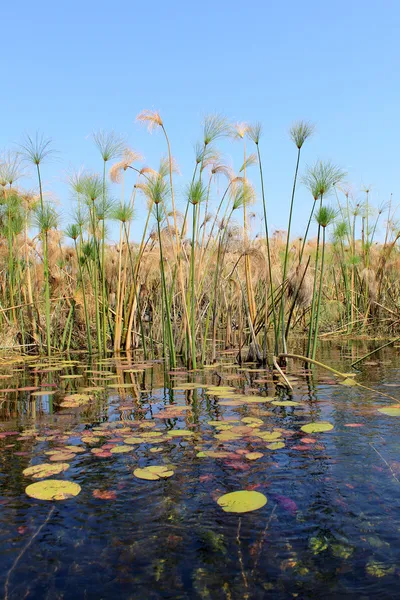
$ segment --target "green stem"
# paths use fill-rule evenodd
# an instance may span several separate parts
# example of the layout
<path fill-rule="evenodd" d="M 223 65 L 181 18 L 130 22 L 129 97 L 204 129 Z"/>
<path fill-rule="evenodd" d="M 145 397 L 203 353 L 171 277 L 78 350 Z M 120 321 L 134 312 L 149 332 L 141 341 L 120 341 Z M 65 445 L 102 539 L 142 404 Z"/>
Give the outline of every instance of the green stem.
<path fill-rule="evenodd" d="M 312 358 L 315 359 L 317 345 L 319 325 L 320 310 L 321 304 L 322 293 L 323 281 L 324 263 L 325 255 L 325 231 L 326 227 L 323 227 L 322 255 L 321 258 L 321 268 L 319 288 L 317 308 L 316 313 L 314 338 L 313 341 Z"/>
<path fill-rule="evenodd" d="M 287 235 L 285 253 L 283 273 L 282 280 L 282 284 L 284 287 L 286 278 L 288 262 L 289 252 L 290 238 L 293 209 L 296 186 L 297 179 L 301 152 L 301 148 L 298 148 L 297 160 L 293 184 L 292 192 L 289 215 Z M 284 352 L 286 352 L 286 341 L 285 330 L 284 311 L 285 295 L 286 294 L 282 293 L 281 301 L 280 314 L 280 319 L 282 330 L 282 344 Z"/>

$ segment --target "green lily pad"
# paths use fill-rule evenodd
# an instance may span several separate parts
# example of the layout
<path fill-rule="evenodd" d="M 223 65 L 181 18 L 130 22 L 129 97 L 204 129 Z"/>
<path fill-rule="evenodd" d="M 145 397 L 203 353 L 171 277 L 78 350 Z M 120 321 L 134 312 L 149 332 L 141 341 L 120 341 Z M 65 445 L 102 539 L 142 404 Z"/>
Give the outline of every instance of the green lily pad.
<path fill-rule="evenodd" d="M 34 483 L 28 486 L 25 490 L 27 495 L 33 498 L 41 500 L 64 500 L 78 495 L 82 488 L 76 483 L 70 481 L 60 480 L 53 480 L 49 479 Z"/>
<path fill-rule="evenodd" d="M 385 407 L 377 410 L 379 412 L 388 416 L 400 416 L 400 407 L 392 407 L 388 406 L 390 407 Z"/>
<path fill-rule="evenodd" d="M 172 437 L 189 437 L 194 435 L 194 432 L 189 430 L 181 429 L 177 429 L 175 430 L 171 430 L 167 432 L 167 436 L 168 435 Z"/>
<path fill-rule="evenodd" d="M 267 445 L 267 448 L 273 450 L 281 449 L 281 448 L 285 447 L 285 443 L 283 442 L 278 441 Z"/>
<path fill-rule="evenodd" d="M 271 404 L 277 406 L 284 406 L 282 407 L 289 406 L 296 406 L 300 405 L 300 403 L 295 401 L 287 400 L 285 401 L 272 401 Z"/>
<path fill-rule="evenodd" d="M 315 433 L 324 432 L 332 430 L 334 426 L 331 423 L 323 421 L 319 421 L 321 422 L 313 422 L 302 426 L 300 429 L 306 433 Z"/>
<path fill-rule="evenodd" d="M 45 477 L 56 475 L 68 469 L 70 465 L 67 463 L 51 464 L 45 463 L 41 463 L 24 469 L 23 475 L 36 479 L 47 478 Z"/>
<path fill-rule="evenodd" d="M 113 454 L 125 453 L 133 451 L 133 447 L 128 445 L 119 445 L 121 446 L 116 446 L 110 449 L 110 452 Z"/>
<path fill-rule="evenodd" d="M 140 468 L 134 470 L 134 476 L 140 479 L 151 480 L 158 480 L 162 478 L 167 478 L 171 477 L 174 473 L 174 471 L 165 466 L 152 466 L 148 467 Z"/>
<path fill-rule="evenodd" d="M 267 498 L 262 493 L 255 491 L 242 490 L 226 494 L 218 498 L 217 502 L 225 512 L 236 513 L 244 513 L 257 510 L 263 507 L 267 502 Z"/>

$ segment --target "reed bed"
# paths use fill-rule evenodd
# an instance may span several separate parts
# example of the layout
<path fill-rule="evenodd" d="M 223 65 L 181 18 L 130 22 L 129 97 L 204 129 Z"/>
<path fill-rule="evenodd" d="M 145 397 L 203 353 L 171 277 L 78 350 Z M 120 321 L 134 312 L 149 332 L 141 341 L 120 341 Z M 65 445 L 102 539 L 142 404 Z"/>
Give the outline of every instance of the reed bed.
<path fill-rule="evenodd" d="M 306 356 L 315 360 L 321 335 L 393 335 L 400 330 L 399 233 L 393 200 L 377 208 L 372 207 L 370 189 L 354 192 L 346 182 L 347 174 L 335 164 L 318 160 L 311 166 L 301 165 L 301 151 L 315 127 L 304 120 L 293 125 L 289 133 L 294 146 L 293 185 L 288 204 L 288 231 L 270 231 L 268 219 L 268 198 L 263 175 L 263 141 L 261 124 L 232 124 L 218 114 L 204 118 L 202 139 L 196 146 L 191 178 L 182 196 L 175 193 L 177 170 L 166 126 L 158 112 L 144 111 L 137 117 L 139 122 L 162 133 L 160 165 L 147 167 L 140 153 L 129 148 L 123 138 L 113 133 L 100 132 L 92 137 L 99 151 L 100 174 L 82 171 L 69 176 L 69 185 L 75 201 L 72 222 L 61 231 L 56 205 L 42 190 L 42 168 L 53 153 L 51 141 L 41 136 L 27 137 L 16 151 L 4 153 L 0 163 L 0 342 L 3 349 L 47 353 L 82 349 L 95 353 L 141 350 L 145 359 L 165 357 L 173 368 L 180 359 L 192 369 L 215 361 L 220 350 L 232 351 L 237 358 L 272 364 L 274 356 L 287 353 L 293 336 L 304 336 Z M 301 238 L 291 238 L 297 186 L 306 185 L 310 194 L 308 224 Z M 228 135 L 242 146 L 242 161 L 236 172 L 222 159 L 217 142 Z M 19 184 L 28 163 L 34 168 L 38 188 L 28 192 Z M 146 213 L 140 239 L 132 240 L 131 227 L 137 207 Z M 249 225 L 256 204 L 262 211 L 263 235 L 253 236 Z M 106 234 L 111 221 L 118 223 L 119 240 L 111 244 Z M 119 185 L 121 199 L 112 201 L 109 182 Z M 127 173 L 134 173 L 135 183 L 128 189 Z M 310 229 L 317 227 L 317 238 L 310 238 Z"/>

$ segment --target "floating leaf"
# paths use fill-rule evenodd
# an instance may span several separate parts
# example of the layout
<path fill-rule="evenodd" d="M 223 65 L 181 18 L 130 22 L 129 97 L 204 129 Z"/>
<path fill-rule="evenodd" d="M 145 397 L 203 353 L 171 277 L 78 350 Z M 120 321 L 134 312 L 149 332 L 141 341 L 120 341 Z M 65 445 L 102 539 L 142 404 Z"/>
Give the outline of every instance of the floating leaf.
<path fill-rule="evenodd" d="M 351 386 L 356 386 L 358 385 L 357 382 L 352 379 L 348 377 L 347 378 L 341 381 L 340 384 L 346 386 L 353 387 Z"/>
<path fill-rule="evenodd" d="M 400 407 L 394 406 L 388 406 L 390 407 L 385 407 L 377 410 L 379 412 L 388 416 L 400 416 Z"/>
<path fill-rule="evenodd" d="M 64 452 L 56 452 L 50 456 L 50 461 L 68 461 L 73 459 L 76 455 L 74 453 L 68 452 L 70 453 Z"/>
<path fill-rule="evenodd" d="M 91 444 L 98 443 L 100 440 L 100 438 L 95 436 L 82 436 L 81 441 L 85 443 Z"/>
<path fill-rule="evenodd" d="M 131 436 L 132 437 L 127 437 L 124 439 L 124 443 L 127 444 L 135 445 L 136 444 L 140 444 L 144 443 L 144 441 L 141 437 L 137 437 Z"/>
<path fill-rule="evenodd" d="M 95 489 L 92 493 L 93 497 L 97 499 L 108 500 L 114 500 L 118 497 L 115 491 L 109 491 L 105 490 Z"/>
<path fill-rule="evenodd" d="M 241 399 L 243 403 L 247 404 L 252 403 L 265 403 L 270 402 L 274 399 L 272 397 L 252 396 L 240 396 Z"/>
<path fill-rule="evenodd" d="M 64 448 L 70 452 L 75 453 L 82 453 L 86 451 L 82 446 L 74 445 L 66 445 Z"/>
<path fill-rule="evenodd" d="M 155 438 L 160 437 L 164 434 L 162 432 L 156 431 L 152 431 L 148 432 L 145 432 L 141 433 L 141 437 L 145 440 Z"/>
<path fill-rule="evenodd" d="M 245 454 L 245 458 L 252 461 L 257 460 L 263 457 L 263 453 L 259 452 L 251 452 Z"/>
<path fill-rule="evenodd" d="M 267 448 L 271 450 L 275 450 L 280 449 L 286 446 L 284 442 L 274 442 L 272 443 L 267 445 Z"/>
<path fill-rule="evenodd" d="M 63 500 L 77 496 L 81 492 L 81 487 L 76 483 L 63 480 L 54 480 L 50 479 L 28 485 L 25 491 L 27 495 L 33 498 L 41 500 Z"/>
<path fill-rule="evenodd" d="M 217 502 L 225 512 L 240 513 L 244 513 L 257 510 L 263 507 L 267 502 L 267 498 L 261 492 L 243 490 L 226 494 L 218 498 Z"/>
<path fill-rule="evenodd" d="M 300 429 L 306 433 L 315 433 L 324 432 L 332 430 L 334 426 L 331 423 L 327 422 L 322 421 L 318 422 L 312 422 L 308 424 L 302 426 Z"/>
<path fill-rule="evenodd" d="M 185 437 L 189 437 L 194 435 L 194 432 L 190 431 L 191 430 L 179 429 L 168 430 L 167 435 L 168 435 L 172 437 L 181 437 L 181 436 Z"/>
<path fill-rule="evenodd" d="M 58 474 L 68 469 L 70 465 L 67 463 L 52 464 L 46 463 L 42 463 L 29 467 L 23 470 L 23 475 L 37 479 L 39 479 Z"/>
<path fill-rule="evenodd" d="M 261 425 L 264 423 L 261 419 L 252 417 L 245 417 L 241 419 L 241 421 L 247 424 L 254 424 Z"/>
<path fill-rule="evenodd" d="M 252 434 L 255 435 L 261 439 L 265 441 L 275 441 L 281 438 L 282 438 L 282 436 L 281 432 L 277 431 L 272 431 L 274 432 L 263 432 L 259 433 L 255 432 Z"/>
<path fill-rule="evenodd" d="M 133 474 L 138 478 L 148 480 L 158 480 L 162 478 L 167 478 L 171 477 L 174 473 L 174 471 L 169 469 L 165 466 L 152 466 L 148 467 L 140 468 L 134 470 Z"/>
<path fill-rule="evenodd" d="M 231 456 L 232 453 L 224 451 L 206 451 L 204 452 L 205 456 L 213 458 L 226 458 L 230 456 Z"/>
<path fill-rule="evenodd" d="M 287 400 L 285 401 L 272 401 L 271 404 L 273 405 L 285 407 L 286 406 L 296 406 L 300 405 L 300 403 L 295 401 Z"/>
<path fill-rule="evenodd" d="M 125 453 L 133 451 L 133 447 L 126 445 L 119 445 L 121 446 L 116 446 L 110 449 L 110 452 L 113 454 Z"/>

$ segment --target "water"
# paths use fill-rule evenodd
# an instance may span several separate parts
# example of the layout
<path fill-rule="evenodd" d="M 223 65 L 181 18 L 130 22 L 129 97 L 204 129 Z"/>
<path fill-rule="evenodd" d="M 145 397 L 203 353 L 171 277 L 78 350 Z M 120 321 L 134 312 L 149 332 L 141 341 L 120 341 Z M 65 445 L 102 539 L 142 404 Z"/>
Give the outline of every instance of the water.
<path fill-rule="evenodd" d="M 232 399 L 227 392 L 217 396 L 203 388 L 180 390 L 182 383 L 212 384 L 235 387 L 243 395 L 289 397 L 276 388 L 269 373 L 256 370 L 256 365 L 234 366 L 230 355 L 224 355 L 217 367 L 194 373 L 165 374 L 162 365 L 124 358 L 88 363 L 81 356 L 72 361 L 34 359 L 23 362 L 6 361 L 0 367 L 0 514 L 1 562 L 0 596 L 12 599 L 104 599 L 121 597 L 133 600 L 162 599 L 265 599 L 398 598 L 400 567 L 400 418 L 385 416 L 377 409 L 395 402 L 367 389 L 341 386 L 330 372 L 319 370 L 308 376 L 300 362 L 291 362 L 287 373 L 293 376 L 291 398 L 301 404 L 287 407 Z M 24 488 L 38 480 L 22 475 L 27 467 L 50 460 L 46 452 L 69 445 L 83 448 L 66 461 L 70 467 L 52 479 L 74 481 L 81 486 L 81 494 L 63 501 L 44 501 L 28 497 Z M 390 347 L 361 366 L 356 381 L 400 399 L 398 349 Z M 240 515 L 224 512 L 216 502 L 223 494 L 238 490 L 257 490 L 269 499 L 264 508 Z M 320 358 L 333 367 L 348 371 L 357 348 L 327 345 Z M 263 425 L 237 434 L 237 438 L 225 441 L 215 437 L 218 428 L 208 422 L 238 420 L 228 427 L 250 427 L 240 419 L 250 417 L 263 420 Z M 133 470 L 151 465 L 166 466 L 175 472 L 170 478 L 151 481 L 136 478 Z M 77 408 L 59 407 L 66 396 L 89 387 L 94 399 Z M 332 431 L 306 435 L 299 427 L 320 420 L 334 424 Z M 276 430 L 285 446 L 272 450 L 256 433 Z M 141 438 L 128 453 L 113 454 L 109 451 L 132 436 Z M 195 434 L 176 438 L 166 432 L 180 428 Z M 264 456 L 254 461 L 246 459 L 246 452 L 261 452 Z M 165 415 L 156 416 L 171 404 L 182 408 Z M 48 389 L 55 394 L 32 396 L 35 391 Z M 201 456 L 203 452 L 223 452 L 217 455 Z M 3 391 L 27 387 L 37 390 Z M 116 388 L 121 382 L 133 386 Z M 101 456 L 94 454 L 105 445 Z"/>

